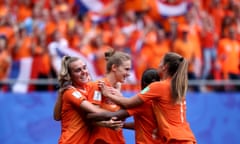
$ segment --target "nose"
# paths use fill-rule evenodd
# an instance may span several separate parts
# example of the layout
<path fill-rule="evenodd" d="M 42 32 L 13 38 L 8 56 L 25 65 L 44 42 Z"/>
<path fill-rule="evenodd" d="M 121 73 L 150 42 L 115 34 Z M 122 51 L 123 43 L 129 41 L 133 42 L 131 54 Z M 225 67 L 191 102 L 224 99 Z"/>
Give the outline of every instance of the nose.
<path fill-rule="evenodd" d="M 81 73 L 85 75 L 86 74 L 88 74 L 88 70 L 86 69 L 81 69 Z"/>
<path fill-rule="evenodd" d="M 131 76 L 130 75 L 130 71 L 127 71 L 126 76 L 127 77 Z"/>

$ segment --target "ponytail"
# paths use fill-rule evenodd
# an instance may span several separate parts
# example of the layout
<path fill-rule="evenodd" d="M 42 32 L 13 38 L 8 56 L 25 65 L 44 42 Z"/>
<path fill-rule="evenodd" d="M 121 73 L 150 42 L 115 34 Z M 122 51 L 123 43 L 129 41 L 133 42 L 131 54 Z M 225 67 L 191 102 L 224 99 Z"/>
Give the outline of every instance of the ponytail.
<path fill-rule="evenodd" d="M 175 74 L 173 75 L 171 84 L 173 100 L 174 102 L 178 102 L 182 100 L 183 97 L 185 97 L 187 91 L 188 83 L 188 78 L 187 74 L 188 70 L 188 63 L 186 59 L 182 58 L 180 60 L 179 58 L 180 62 L 178 68 Z"/>
<path fill-rule="evenodd" d="M 184 98 L 186 94 L 188 85 L 188 78 L 187 74 L 188 70 L 188 63 L 186 59 L 178 54 L 176 53 L 170 52 L 165 55 L 163 61 L 165 66 L 165 63 L 168 67 L 168 73 L 172 78 L 171 82 L 171 86 L 172 100 L 176 103 L 182 100 L 182 98 Z"/>

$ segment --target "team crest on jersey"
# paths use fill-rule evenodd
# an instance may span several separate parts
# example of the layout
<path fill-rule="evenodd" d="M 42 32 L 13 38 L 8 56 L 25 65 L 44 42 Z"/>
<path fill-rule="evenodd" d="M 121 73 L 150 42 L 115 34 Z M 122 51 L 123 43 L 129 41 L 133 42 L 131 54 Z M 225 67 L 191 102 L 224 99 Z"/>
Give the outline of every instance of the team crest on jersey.
<path fill-rule="evenodd" d="M 78 99 L 82 97 L 81 93 L 77 91 L 75 91 L 71 94 L 76 98 L 78 98 Z"/>
<path fill-rule="evenodd" d="M 93 100 L 100 101 L 102 100 L 102 95 L 100 91 L 94 91 L 94 93 Z"/>
<path fill-rule="evenodd" d="M 149 91 L 149 87 L 146 87 L 139 93 L 144 94 L 148 91 Z"/>

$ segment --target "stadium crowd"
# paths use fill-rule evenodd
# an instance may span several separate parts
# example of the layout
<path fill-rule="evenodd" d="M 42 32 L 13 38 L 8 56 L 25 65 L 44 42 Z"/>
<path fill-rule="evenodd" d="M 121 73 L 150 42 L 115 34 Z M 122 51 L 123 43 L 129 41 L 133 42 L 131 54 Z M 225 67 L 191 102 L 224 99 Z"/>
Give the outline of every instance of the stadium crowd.
<path fill-rule="evenodd" d="M 32 58 L 32 69 L 30 75 L 30 79 L 45 79 L 56 78 L 60 68 L 60 60 L 63 55 L 68 55 L 70 51 L 80 55 L 93 65 L 93 70 L 89 72 L 94 74 L 98 77 L 102 77 L 105 72 L 105 65 L 104 52 L 110 48 L 130 53 L 133 60 L 133 67 L 131 76 L 123 87 L 123 89 L 130 90 L 139 90 L 139 81 L 144 70 L 148 68 L 157 68 L 160 60 L 165 53 L 171 51 L 178 53 L 185 57 L 189 62 L 189 66 L 188 75 L 190 80 L 203 80 L 207 79 L 220 80 L 228 80 L 235 79 L 240 80 L 240 1 L 236 0 L 131 0 L 37 0 L 0 0 L 0 81 L 11 79 L 11 75 L 15 70 L 14 64 L 26 58 Z M 31 85 L 28 90 L 50 90 L 55 89 L 50 86 L 45 87 L 36 85 Z M 1 84 L 0 87 L 3 91 L 12 91 L 8 86 Z M 192 87 L 193 90 L 199 91 L 199 87 Z M 228 87 L 223 90 L 233 89 L 232 87 Z"/>

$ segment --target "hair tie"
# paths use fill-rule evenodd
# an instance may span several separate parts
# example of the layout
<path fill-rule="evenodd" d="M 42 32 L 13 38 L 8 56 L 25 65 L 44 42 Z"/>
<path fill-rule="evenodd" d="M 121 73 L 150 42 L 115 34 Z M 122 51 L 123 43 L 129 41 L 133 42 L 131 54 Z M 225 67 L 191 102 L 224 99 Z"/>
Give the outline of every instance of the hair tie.
<path fill-rule="evenodd" d="M 180 61 L 181 62 L 185 59 L 182 57 L 179 59 Z"/>

